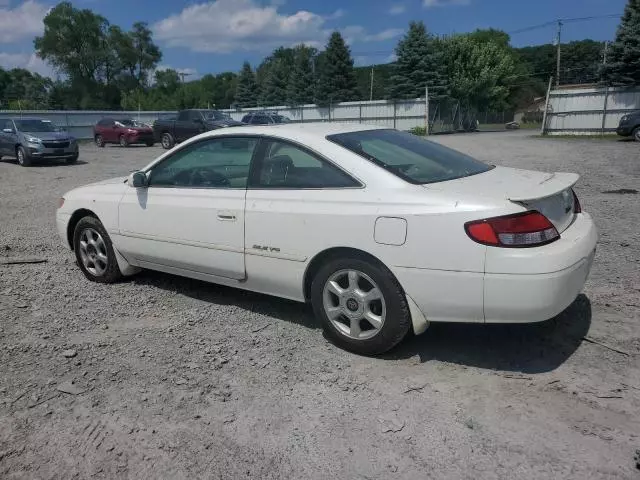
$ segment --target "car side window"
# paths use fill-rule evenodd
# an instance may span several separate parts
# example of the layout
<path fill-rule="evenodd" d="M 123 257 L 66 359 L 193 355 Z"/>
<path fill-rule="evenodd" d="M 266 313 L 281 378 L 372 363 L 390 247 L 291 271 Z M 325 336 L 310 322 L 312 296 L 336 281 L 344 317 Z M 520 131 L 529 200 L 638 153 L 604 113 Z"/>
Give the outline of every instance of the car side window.
<path fill-rule="evenodd" d="M 11 120 L 0 120 L 0 130 L 8 129 L 12 129 L 13 131 L 13 124 Z"/>
<path fill-rule="evenodd" d="M 267 140 L 264 150 L 264 156 L 261 160 L 258 175 L 258 188 L 304 189 L 309 188 L 344 188 L 361 186 L 360 184 L 340 169 L 305 149 L 284 141 L 274 140 Z"/>
<path fill-rule="evenodd" d="M 200 112 L 196 111 L 192 111 L 190 116 L 190 120 L 193 122 L 197 121 L 198 120 L 202 120 L 202 116 Z"/>
<path fill-rule="evenodd" d="M 246 188 L 250 170 L 251 160 L 258 141 L 256 137 L 221 137 L 198 142 L 179 150 L 151 169 L 149 179 L 149 187 L 200 188 Z"/>
<path fill-rule="evenodd" d="M 186 111 L 181 111 L 178 116 L 177 119 L 179 121 L 188 121 L 190 118 L 190 113 L 192 112 Z"/>

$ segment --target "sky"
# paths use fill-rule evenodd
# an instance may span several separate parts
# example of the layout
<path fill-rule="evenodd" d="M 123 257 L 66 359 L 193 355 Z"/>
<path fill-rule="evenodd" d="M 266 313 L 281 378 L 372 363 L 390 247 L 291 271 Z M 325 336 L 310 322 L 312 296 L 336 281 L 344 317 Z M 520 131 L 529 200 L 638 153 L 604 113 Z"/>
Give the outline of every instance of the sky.
<path fill-rule="evenodd" d="M 278 45 L 291 46 L 301 42 L 322 48 L 331 32 L 338 29 L 349 43 L 356 66 L 392 62 L 395 47 L 411 20 L 423 20 L 429 31 L 439 35 L 466 32 L 489 27 L 512 32 L 512 45 L 517 47 L 553 42 L 557 26 L 552 25 L 521 31 L 525 29 L 556 20 L 622 14 L 626 0 L 353 0 L 105 0 L 73 0 L 74 7 L 90 9 L 127 30 L 136 20 L 148 23 L 164 55 L 159 68 L 173 68 L 196 78 L 205 74 L 239 70 L 245 59 L 255 66 Z M 33 39 L 42 33 L 44 15 L 58 2 L 46 0 L 0 0 L 0 66 L 4 68 L 22 67 L 55 78 L 57 73 L 33 52 Z M 590 38 L 597 40 L 613 40 L 619 18 L 597 18 L 592 20 L 567 21 L 562 28 L 562 42 Z"/>

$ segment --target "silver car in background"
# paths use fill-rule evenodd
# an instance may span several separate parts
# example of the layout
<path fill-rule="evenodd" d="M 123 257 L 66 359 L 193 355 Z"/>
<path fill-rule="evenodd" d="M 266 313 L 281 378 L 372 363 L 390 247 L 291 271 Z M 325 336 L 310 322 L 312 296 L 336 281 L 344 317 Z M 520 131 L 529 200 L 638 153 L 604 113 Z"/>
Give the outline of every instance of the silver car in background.
<path fill-rule="evenodd" d="M 21 166 L 30 166 L 34 161 L 62 159 L 67 163 L 74 163 L 78 160 L 79 152 L 76 139 L 67 132 L 56 127 L 51 121 L 35 118 L 22 118 L 16 119 L 0 119 L 0 156 L 11 156 L 16 158 Z"/>

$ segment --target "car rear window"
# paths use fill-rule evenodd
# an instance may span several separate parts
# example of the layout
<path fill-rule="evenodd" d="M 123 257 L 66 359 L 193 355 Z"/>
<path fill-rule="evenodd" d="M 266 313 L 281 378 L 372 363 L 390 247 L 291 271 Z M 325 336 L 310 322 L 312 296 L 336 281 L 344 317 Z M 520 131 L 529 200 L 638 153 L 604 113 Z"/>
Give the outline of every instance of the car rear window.
<path fill-rule="evenodd" d="M 390 129 L 379 129 L 328 135 L 327 139 L 359 155 L 381 167 L 393 174 L 413 184 L 423 184 L 441 182 L 478 174 L 488 171 L 493 167 L 457 151 L 408 133 Z"/>

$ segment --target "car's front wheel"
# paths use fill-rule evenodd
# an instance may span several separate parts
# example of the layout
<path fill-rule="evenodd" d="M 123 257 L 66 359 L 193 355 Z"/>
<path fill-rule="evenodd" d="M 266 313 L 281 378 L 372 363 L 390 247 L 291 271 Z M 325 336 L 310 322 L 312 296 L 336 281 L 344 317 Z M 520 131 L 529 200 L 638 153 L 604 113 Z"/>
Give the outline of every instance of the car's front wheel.
<path fill-rule="evenodd" d="M 125 147 L 125 148 L 129 146 L 129 142 L 126 136 L 124 135 L 120 135 L 119 139 L 119 143 L 121 147 Z"/>
<path fill-rule="evenodd" d="M 640 127 L 636 127 L 633 132 L 633 137 L 636 141 L 640 142 Z"/>
<path fill-rule="evenodd" d="M 19 165 L 23 166 L 24 167 L 30 166 L 32 162 L 26 150 L 21 146 L 19 146 L 16 150 L 16 157 Z"/>
<path fill-rule="evenodd" d="M 316 274 L 311 287 L 311 299 L 315 315 L 320 320 L 327 335 L 338 345 L 353 352 L 370 355 L 386 352 L 398 344 L 406 335 L 411 325 L 411 319 L 407 302 L 401 287 L 391 272 L 385 267 L 377 262 L 356 258 L 335 258 L 325 264 Z"/>
<path fill-rule="evenodd" d="M 119 269 L 112 243 L 105 229 L 99 220 L 92 216 L 85 216 L 77 224 L 74 231 L 74 250 L 78 264 L 83 273 L 89 280 L 101 283 L 112 283 L 120 279 L 122 275 Z"/>
<path fill-rule="evenodd" d="M 102 136 L 98 134 L 99 135 L 96 135 L 94 140 L 97 147 L 102 148 L 106 145 Z"/>

